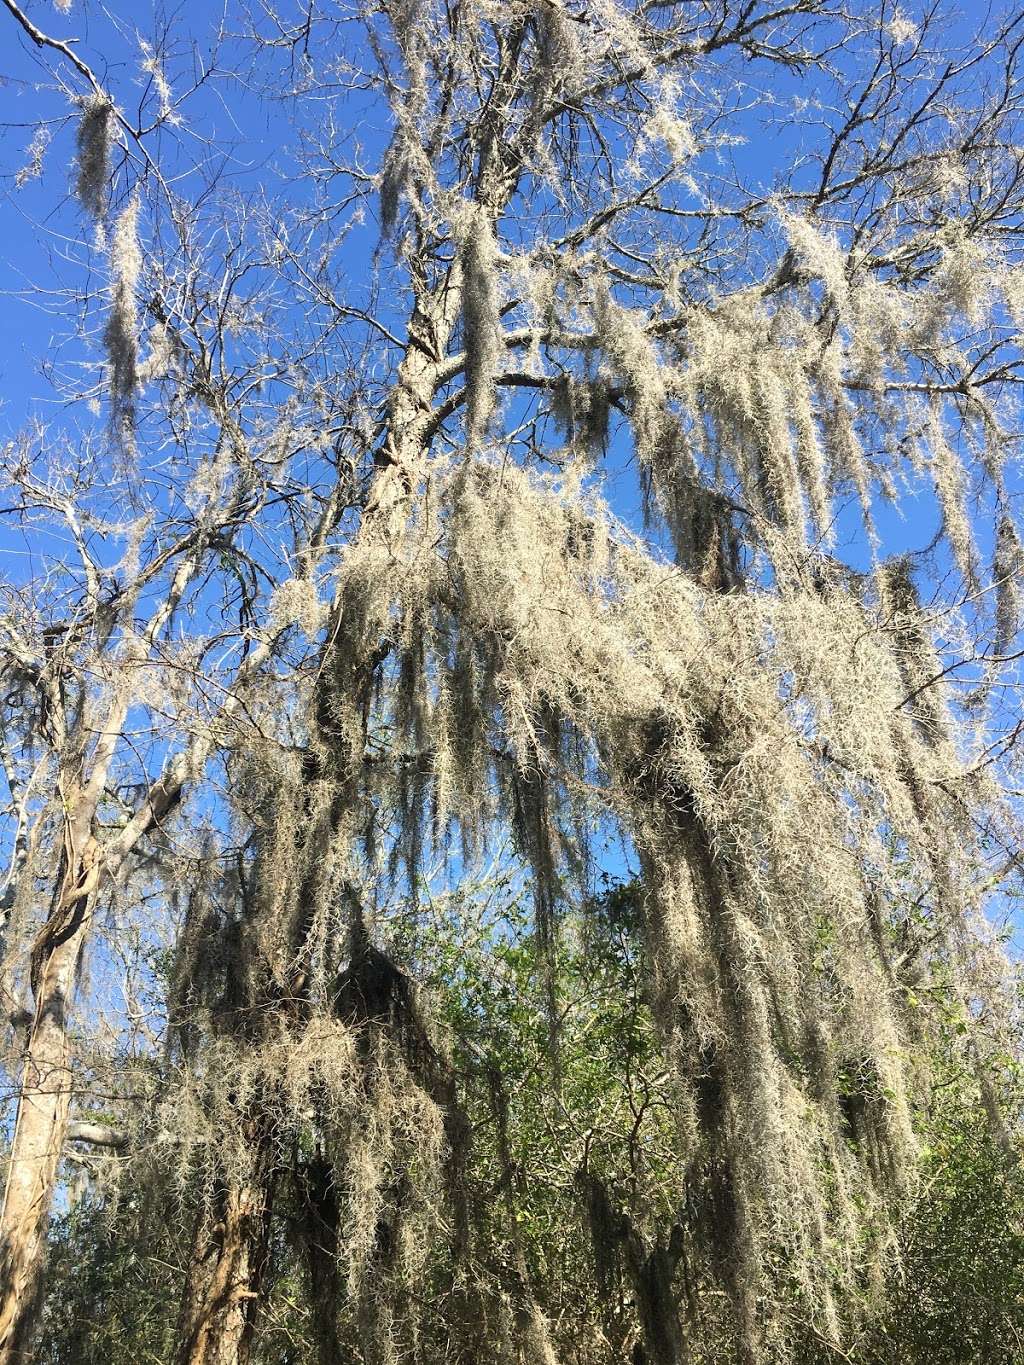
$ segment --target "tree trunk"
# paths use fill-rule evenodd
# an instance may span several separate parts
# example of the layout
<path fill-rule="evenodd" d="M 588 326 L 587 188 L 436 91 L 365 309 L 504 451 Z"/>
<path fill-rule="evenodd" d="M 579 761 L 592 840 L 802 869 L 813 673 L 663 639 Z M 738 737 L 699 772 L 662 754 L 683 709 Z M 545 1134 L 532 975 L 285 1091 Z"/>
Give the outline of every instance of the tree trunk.
<path fill-rule="evenodd" d="M 176 1365 L 246 1365 L 250 1353 L 268 1251 L 270 1179 L 265 1159 L 258 1158 L 252 1179 L 235 1183 L 225 1182 L 212 1206 L 201 1211 L 197 1218 L 191 1263 L 186 1283 Z"/>
<path fill-rule="evenodd" d="M 67 764 L 58 775 L 57 788 L 64 813 L 63 845 L 53 906 L 31 950 L 31 984 L 35 1010 L 28 1038 L 0 1222 L 0 1365 L 29 1361 L 46 1249 L 46 1228 L 69 1121 L 73 1079 L 67 1029 L 79 970 L 93 915 L 95 895 L 102 876 L 114 877 L 137 841 L 176 806 L 189 771 L 201 764 L 204 753 L 174 763 L 153 787 L 122 833 L 101 849 L 94 832 L 95 814 L 128 707 L 128 692 L 118 695 L 105 719 L 94 725 L 99 732 L 89 779 L 83 779 L 81 757 Z M 255 667 L 267 656 L 263 650 L 251 658 Z M 230 697 L 223 710 L 231 712 Z"/>
<path fill-rule="evenodd" d="M 84 902 L 79 914 L 53 938 L 35 990 L 37 1004 L 25 1060 L 0 1227 L 0 1365 L 29 1361 L 45 1248 L 46 1225 L 68 1123 L 72 1084 L 66 1020 L 92 913 Z"/>
<path fill-rule="evenodd" d="M 262 1179 L 244 1186 L 225 1185 L 216 1214 L 200 1213 L 190 1270 L 185 1291 L 177 1365 L 245 1365 L 250 1356 L 269 1233 L 270 1169 L 261 1165 Z M 456 262 L 443 290 L 417 295 L 409 330 L 419 343 L 408 347 L 400 365 L 390 410 L 387 435 L 375 457 L 375 473 L 362 518 L 360 537 L 378 543 L 387 554 L 400 539 L 411 499 L 418 487 L 432 434 L 432 398 L 443 367 L 443 358 L 461 307 L 461 270 Z M 334 631 L 325 656 L 344 669 L 344 685 L 356 695 L 372 681 L 373 659 L 338 650 Z M 320 1359 L 331 1360 L 337 1341 L 333 1305 L 320 1302 L 316 1313 Z M 334 1272 L 328 1266 L 331 1248 L 315 1245 L 309 1267 L 314 1283 L 328 1293 Z M 363 756 L 343 753 L 334 756 L 350 782 Z M 328 710 L 313 706 L 328 741 L 334 737 Z M 335 600 L 334 611 L 343 617 L 343 603 Z"/>
<path fill-rule="evenodd" d="M 319 1155 L 299 1169 L 297 1181 L 301 1222 L 299 1241 L 309 1280 L 313 1332 L 319 1365 L 341 1365 L 342 1355 L 338 1331 L 337 1314 L 341 1291 L 338 1264 L 339 1221 L 340 1215 L 333 1166 L 323 1156 Z"/>

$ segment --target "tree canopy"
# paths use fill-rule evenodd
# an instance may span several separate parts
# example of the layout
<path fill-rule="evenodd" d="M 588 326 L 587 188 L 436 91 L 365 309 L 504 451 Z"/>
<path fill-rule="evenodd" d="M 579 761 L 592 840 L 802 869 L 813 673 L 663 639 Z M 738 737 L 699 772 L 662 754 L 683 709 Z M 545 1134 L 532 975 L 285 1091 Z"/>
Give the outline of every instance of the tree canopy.
<path fill-rule="evenodd" d="M 1012 1360 L 1021 1345 L 1019 993 L 1007 940 L 1018 884 L 1019 412 L 1024 314 L 1024 15 L 885 0 L 533 0 L 229 5 L 213 16 L 3 2 L 26 86 L 8 209 L 33 224 L 22 303 L 47 308 L 60 333 L 39 344 L 37 395 L 11 426 L 0 508 L 0 628 L 5 1066 L 11 1100 L 0 1246 L 0 1362 L 143 1359 L 210 1365 L 256 1362 L 574 1362 Z"/>

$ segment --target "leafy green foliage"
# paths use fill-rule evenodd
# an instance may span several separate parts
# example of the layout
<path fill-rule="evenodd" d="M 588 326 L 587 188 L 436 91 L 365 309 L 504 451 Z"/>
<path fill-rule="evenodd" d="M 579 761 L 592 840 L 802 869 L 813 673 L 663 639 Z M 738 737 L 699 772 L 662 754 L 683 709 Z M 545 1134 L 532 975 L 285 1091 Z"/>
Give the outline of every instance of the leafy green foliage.
<path fill-rule="evenodd" d="M 392 951 L 411 964 L 430 1001 L 439 1034 L 456 1040 L 451 1060 L 464 1127 L 455 1214 L 464 1226 L 431 1252 L 417 1358 L 430 1365 L 467 1360 L 472 1338 L 525 1340 L 523 1321 L 538 1322 L 555 1360 L 587 1365 L 684 1359 L 702 1365 L 732 1359 L 726 1316 L 699 1249 L 696 1184 L 680 1183 L 672 1071 L 666 1066 L 648 996 L 648 973 L 637 884 L 613 885 L 563 921 L 550 942 L 541 942 L 518 880 L 510 875 L 385 918 L 378 928 Z M 1012 1056 L 990 1058 L 1012 1145 L 1007 1151 L 988 1121 L 972 1057 L 973 1038 L 939 971 L 928 995 L 908 993 L 907 1008 L 930 1039 L 932 1079 L 916 1112 L 922 1155 L 921 1185 L 895 1231 L 895 1246 L 882 1281 L 864 1279 L 860 1326 L 842 1354 L 817 1336 L 794 1281 L 788 1309 L 801 1360 L 818 1365 L 997 1365 L 1020 1360 L 1024 1329 L 1024 1193 L 1016 1144 L 1024 1084 Z M 52 1226 L 51 1288 L 45 1307 L 40 1365 L 118 1365 L 171 1359 L 192 1236 L 187 1200 L 121 1191 L 115 1199 L 96 1185 Z M 358 1304 L 339 1275 L 333 1304 L 313 1301 L 300 1231 L 309 1211 L 297 1182 L 278 1189 L 266 1300 L 253 1359 L 260 1365 L 316 1365 L 359 1356 Z M 312 1127 L 297 1140 L 295 1171 L 314 1171 L 319 1143 Z M 324 1349 L 324 1320 L 331 1319 L 330 1349 Z"/>

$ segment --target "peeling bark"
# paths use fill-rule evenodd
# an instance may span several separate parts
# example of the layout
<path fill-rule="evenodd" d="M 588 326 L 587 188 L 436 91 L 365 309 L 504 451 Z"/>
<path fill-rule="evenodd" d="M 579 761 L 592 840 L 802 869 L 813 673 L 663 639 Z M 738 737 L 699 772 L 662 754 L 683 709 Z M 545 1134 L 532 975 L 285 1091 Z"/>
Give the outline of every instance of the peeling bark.
<path fill-rule="evenodd" d="M 92 831 L 96 799 L 75 782 L 64 786 L 65 838 L 55 904 L 32 949 L 32 982 L 35 1010 L 28 1038 L 0 1226 L 0 1365 L 29 1359 L 45 1251 L 45 1232 L 60 1158 L 67 1132 L 73 1084 L 68 1035 L 68 1016 L 92 916 L 92 898 L 100 876 L 100 852 Z"/>
<path fill-rule="evenodd" d="M 196 1220 L 191 1261 L 186 1281 L 176 1365 L 245 1365 L 249 1360 L 268 1254 L 269 1222 L 273 1180 L 264 1142 L 254 1133 L 254 1142 L 264 1147 L 255 1158 L 251 1178 L 223 1184 L 211 1206 L 201 1210 Z"/>
<path fill-rule="evenodd" d="M 55 946 L 46 961 L 38 987 L 36 1011 L 27 1049 L 0 1230 L 0 1364 L 9 1365 L 16 1361 L 28 1361 L 45 1246 L 45 1232 L 56 1175 L 67 1127 L 73 1084 L 67 1033 L 67 1015 L 92 912 L 84 911 L 72 932 Z"/>

